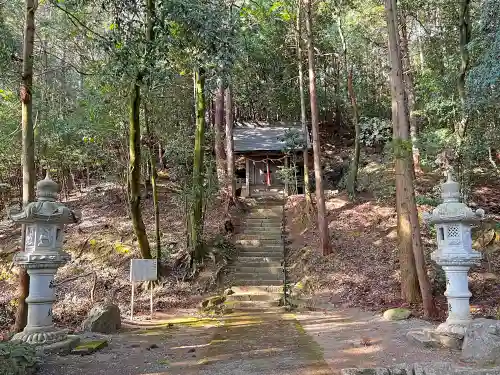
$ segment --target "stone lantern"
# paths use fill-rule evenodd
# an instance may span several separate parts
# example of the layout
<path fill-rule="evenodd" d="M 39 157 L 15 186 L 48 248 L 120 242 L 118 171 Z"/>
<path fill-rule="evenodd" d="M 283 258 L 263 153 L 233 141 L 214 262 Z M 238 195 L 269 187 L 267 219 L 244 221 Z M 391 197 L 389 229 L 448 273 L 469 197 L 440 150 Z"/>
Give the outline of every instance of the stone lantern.
<path fill-rule="evenodd" d="M 431 258 L 442 267 L 446 275 L 447 287 L 445 292 L 448 302 L 448 316 L 446 321 L 437 327 L 437 332 L 450 333 L 463 335 L 471 320 L 469 300 L 471 296 L 468 286 L 468 272 L 470 268 L 481 260 L 481 254 L 472 249 L 471 227 L 484 217 L 484 211 L 479 208 L 476 212 L 460 201 L 460 187 L 458 183 L 452 180 L 451 174 L 448 173 L 447 181 L 441 185 L 441 190 L 443 202 L 434 209 L 432 213 L 424 213 L 424 220 L 430 224 L 435 224 L 437 235 L 437 250 L 431 254 Z"/>
<path fill-rule="evenodd" d="M 37 183 L 36 190 L 37 201 L 29 203 L 20 211 L 10 211 L 9 216 L 13 221 L 25 225 L 25 250 L 16 254 L 13 262 L 20 267 L 25 268 L 30 277 L 29 296 L 25 299 L 28 306 L 27 324 L 23 331 L 14 335 L 13 340 L 19 340 L 37 346 L 48 346 L 71 341 L 68 337 L 67 331 L 55 328 L 52 319 L 52 305 L 55 300 L 54 289 L 54 276 L 59 268 L 70 260 L 70 255 L 62 251 L 64 225 L 77 222 L 79 215 L 60 203 L 56 202 L 59 186 L 47 175 L 45 179 Z"/>

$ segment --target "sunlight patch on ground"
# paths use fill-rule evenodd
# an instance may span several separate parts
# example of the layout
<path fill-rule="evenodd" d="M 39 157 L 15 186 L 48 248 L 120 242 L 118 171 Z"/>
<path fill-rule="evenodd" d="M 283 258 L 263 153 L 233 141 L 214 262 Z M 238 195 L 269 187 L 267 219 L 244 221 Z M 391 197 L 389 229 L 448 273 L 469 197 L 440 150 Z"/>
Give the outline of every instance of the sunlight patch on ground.
<path fill-rule="evenodd" d="M 326 202 L 326 209 L 328 210 L 332 210 L 341 208 L 345 206 L 350 203 L 349 202 L 348 199 L 343 198 L 339 197 L 334 198 L 330 199 Z"/>

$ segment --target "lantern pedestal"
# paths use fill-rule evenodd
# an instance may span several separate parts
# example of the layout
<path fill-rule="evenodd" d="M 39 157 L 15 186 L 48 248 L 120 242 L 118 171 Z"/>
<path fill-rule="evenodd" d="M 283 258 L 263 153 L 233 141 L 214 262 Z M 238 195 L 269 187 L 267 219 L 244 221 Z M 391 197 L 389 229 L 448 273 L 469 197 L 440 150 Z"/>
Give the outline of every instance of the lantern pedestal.
<path fill-rule="evenodd" d="M 438 262 L 443 268 L 446 275 L 447 283 L 447 288 L 445 292 L 448 302 L 448 316 L 445 322 L 439 325 L 436 331 L 464 335 L 468 325 L 472 322 L 470 311 L 469 299 L 472 295 L 468 288 L 468 272 L 470 268 L 474 263 L 470 263 L 466 265 L 444 265 Z M 476 256 L 479 261 L 481 257 L 478 252 Z M 467 261 L 471 262 L 472 258 Z"/>

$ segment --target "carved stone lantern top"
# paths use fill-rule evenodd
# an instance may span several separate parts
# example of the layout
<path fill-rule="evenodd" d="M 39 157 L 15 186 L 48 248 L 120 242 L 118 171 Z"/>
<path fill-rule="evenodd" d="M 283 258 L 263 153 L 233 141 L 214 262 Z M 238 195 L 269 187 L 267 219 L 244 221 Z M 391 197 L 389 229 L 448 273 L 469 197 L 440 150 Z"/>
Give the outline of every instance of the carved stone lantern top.
<path fill-rule="evenodd" d="M 467 223 L 472 224 L 484 218 L 484 210 L 479 209 L 474 212 L 470 207 L 460 201 L 460 185 L 452 179 L 451 173 L 447 173 L 447 181 L 441 185 L 441 196 L 444 202 L 440 204 L 430 213 L 424 213 L 423 217 L 426 223 L 433 224 L 456 222 Z"/>
<path fill-rule="evenodd" d="M 8 211 L 9 218 L 15 222 L 21 224 L 26 224 L 38 222 L 42 222 L 48 224 L 66 224 L 75 223 L 80 220 L 80 214 L 68 208 L 62 204 L 56 201 L 59 189 L 58 185 L 47 174 L 44 180 L 38 181 L 36 188 L 36 193 L 37 201 L 28 203 L 21 211 L 12 209 Z"/>

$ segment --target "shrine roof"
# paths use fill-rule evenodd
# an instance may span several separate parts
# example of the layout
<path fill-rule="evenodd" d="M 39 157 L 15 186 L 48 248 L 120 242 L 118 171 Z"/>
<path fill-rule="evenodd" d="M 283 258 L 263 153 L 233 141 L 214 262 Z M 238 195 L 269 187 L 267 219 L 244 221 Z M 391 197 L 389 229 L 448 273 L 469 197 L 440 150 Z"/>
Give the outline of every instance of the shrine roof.
<path fill-rule="evenodd" d="M 241 124 L 241 122 L 236 124 L 233 130 L 234 148 L 234 152 L 239 153 L 261 151 L 282 151 L 285 147 L 285 142 L 283 139 L 288 129 L 293 129 L 302 134 L 302 132 L 300 124 L 290 123 L 267 124 L 246 122 Z M 308 148 L 311 148 L 311 142 L 308 136 Z"/>

